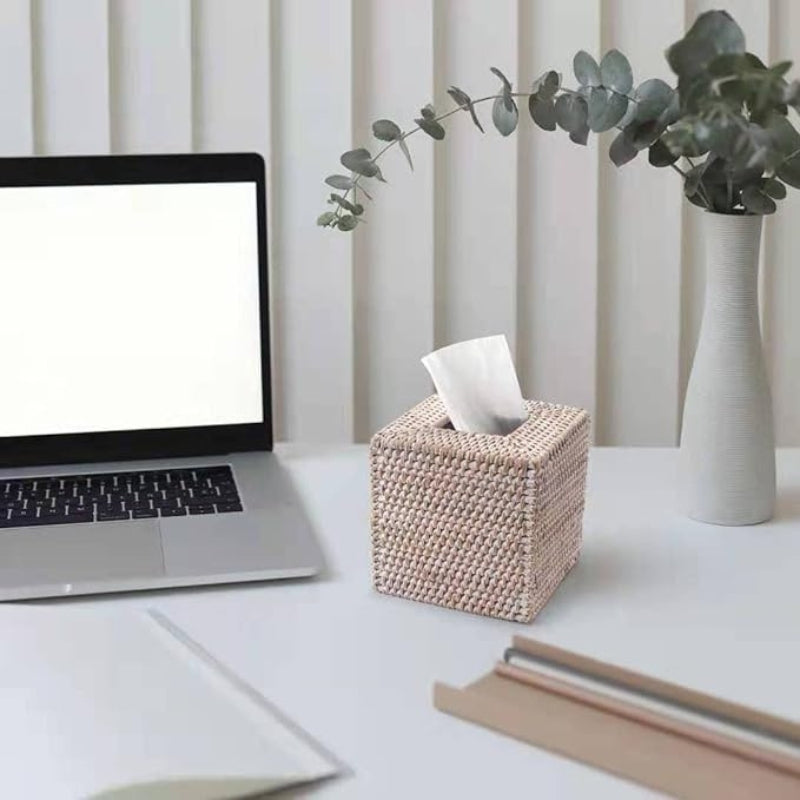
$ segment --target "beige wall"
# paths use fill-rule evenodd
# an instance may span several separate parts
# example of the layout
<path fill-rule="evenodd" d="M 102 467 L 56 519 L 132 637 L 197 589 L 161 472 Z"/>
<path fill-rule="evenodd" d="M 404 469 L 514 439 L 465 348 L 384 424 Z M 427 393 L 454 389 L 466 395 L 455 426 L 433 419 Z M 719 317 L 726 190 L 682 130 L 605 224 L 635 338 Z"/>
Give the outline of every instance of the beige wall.
<path fill-rule="evenodd" d="M 338 154 L 356 143 L 375 147 L 368 134 L 371 120 L 387 116 L 406 127 L 430 99 L 443 109 L 450 103 L 443 91 L 453 82 L 474 96 L 492 93 L 497 83 L 487 67 L 497 66 L 522 87 L 547 68 L 557 68 L 571 82 L 571 57 L 580 47 L 597 55 L 614 46 L 629 55 L 636 79 L 669 77 L 662 53 L 701 9 L 726 6 L 745 28 L 750 49 L 771 61 L 800 55 L 800 4 L 791 0 L 252 0 L 4 0 L 0 6 L 0 154 L 256 149 L 265 155 L 269 169 L 278 432 L 282 439 L 360 441 L 430 390 L 418 357 L 439 344 L 486 333 L 505 332 L 513 346 L 525 392 L 530 396 L 587 406 L 594 414 L 596 438 L 602 444 L 668 445 L 677 442 L 680 407 L 702 307 L 702 262 L 696 210 L 685 205 L 674 172 L 648 168 L 643 158 L 617 171 L 607 159 L 607 134 L 580 149 L 560 133 L 544 134 L 522 113 L 519 133 L 504 140 L 490 126 L 488 109 L 481 110 L 488 131 L 482 136 L 461 114 L 449 121 L 447 139 L 436 145 L 422 134 L 409 141 L 417 170 L 412 176 L 399 153 L 388 156 L 383 168 L 390 185 L 377 187 L 366 225 L 350 236 L 314 228 L 314 219 L 325 207 L 324 175 L 338 171 Z M 800 302 L 798 197 L 792 196 L 766 224 L 763 296 L 765 334 L 781 444 L 800 444 L 800 323 L 793 312 Z"/>

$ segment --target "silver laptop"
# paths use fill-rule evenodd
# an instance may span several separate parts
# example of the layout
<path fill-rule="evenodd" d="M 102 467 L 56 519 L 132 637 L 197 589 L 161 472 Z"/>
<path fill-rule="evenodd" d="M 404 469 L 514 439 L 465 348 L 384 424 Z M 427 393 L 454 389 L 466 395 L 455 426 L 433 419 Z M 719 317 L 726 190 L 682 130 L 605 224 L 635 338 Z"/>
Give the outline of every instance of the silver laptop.
<path fill-rule="evenodd" d="M 0 323 L 3 369 L 0 384 L 0 599 L 7 600 L 306 576 L 321 569 L 322 558 L 288 474 L 272 451 L 264 165 L 255 154 L 198 155 L 0 159 L 0 282 L 4 300 Z"/>

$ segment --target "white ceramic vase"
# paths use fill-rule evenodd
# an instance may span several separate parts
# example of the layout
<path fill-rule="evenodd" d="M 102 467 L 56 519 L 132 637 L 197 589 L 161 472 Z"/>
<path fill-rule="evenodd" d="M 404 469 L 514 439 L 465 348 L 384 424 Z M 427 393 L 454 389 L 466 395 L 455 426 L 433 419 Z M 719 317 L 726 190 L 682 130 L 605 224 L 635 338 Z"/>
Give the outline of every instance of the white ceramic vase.
<path fill-rule="evenodd" d="M 763 356 L 759 322 L 758 291 L 758 265 L 762 216 L 703 213 L 706 262 L 706 294 L 701 329 L 685 400 L 681 441 L 680 466 L 684 508 L 690 518 L 722 525 L 746 525 L 767 521 L 773 514 L 775 499 L 775 453 L 771 396 Z"/>

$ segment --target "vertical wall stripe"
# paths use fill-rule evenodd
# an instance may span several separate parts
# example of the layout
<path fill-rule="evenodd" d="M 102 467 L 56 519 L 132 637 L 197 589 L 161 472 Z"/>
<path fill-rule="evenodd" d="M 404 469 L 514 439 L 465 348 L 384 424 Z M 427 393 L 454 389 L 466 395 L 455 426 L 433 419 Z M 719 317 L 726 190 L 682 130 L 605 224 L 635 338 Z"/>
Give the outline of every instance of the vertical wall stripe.
<path fill-rule="evenodd" d="M 800 314 L 800 234 L 797 223 L 800 218 L 800 191 L 789 187 L 787 199 L 779 202 L 777 214 L 768 222 L 771 232 L 768 251 L 769 260 L 767 266 L 769 278 L 765 286 L 765 304 L 767 312 L 765 323 L 765 343 L 772 368 L 772 387 L 777 441 L 783 445 L 800 446 Z M 793 0 L 775 0 L 773 7 L 773 60 L 794 59 L 795 66 L 790 74 L 796 78 L 800 73 L 800 4 Z M 793 124 L 798 128 L 798 115 L 790 111 Z"/>
<path fill-rule="evenodd" d="M 415 169 L 412 173 L 398 146 L 392 147 L 380 164 L 388 186 L 369 179 L 364 181 L 376 202 L 358 198 L 366 206 L 365 223 L 355 232 L 355 337 L 355 439 L 365 442 L 375 430 L 423 398 L 430 391 L 427 376 L 419 359 L 433 348 L 433 273 L 434 229 L 433 188 L 433 140 L 420 131 L 407 139 Z M 386 144 L 372 137 L 371 122 L 388 117 L 405 130 L 413 128 L 421 106 L 433 100 L 433 0 L 409 0 L 403 3 L 377 4 L 370 0 L 356 0 L 354 7 L 354 120 L 355 142 L 375 153 Z"/>
<path fill-rule="evenodd" d="M 572 143 L 564 131 L 544 132 L 531 121 L 526 101 L 522 103 L 520 142 L 519 229 L 518 364 L 525 393 L 536 398 L 581 406 L 595 412 L 598 173 L 598 141 L 593 133 L 586 148 Z M 576 87 L 571 62 L 576 51 L 583 49 L 600 58 L 600 21 L 599 0 L 578 0 L 569 3 L 540 0 L 521 3 L 520 38 L 520 83 L 528 91 L 533 80 L 549 68 L 561 72 L 565 86 Z"/>
<path fill-rule="evenodd" d="M 0 97 L 4 98 L 0 106 L 0 154 L 7 156 L 32 155 L 34 146 L 33 121 L 33 90 L 31 13 L 30 0 L 6 0 L 0 7 Z"/>
<path fill-rule="evenodd" d="M 491 122 L 491 103 L 483 103 L 477 110 L 486 132 L 482 135 L 464 112 L 446 121 L 447 139 L 439 144 L 443 178 L 442 229 L 445 239 L 442 254 L 439 310 L 443 317 L 439 324 L 443 344 L 489 334 L 505 334 L 514 350 L 516 335 L 517 225 L 518 135 L 503 138 Z M 443 52 L 436 57 L 444 85 L 456 84 L 475 99 L 498 92 L 500 81 L 488 71 L 492 65 L 503 71 L 514 85 L 518 86 L 518 10 L 516 0 L 494 0 L 488 14 L 484 0 L 442 0 L 440 18 Z M 454 105 L 448 97 L 440 99 L 441 107 Z"/>
<path fill-rule="evenodd" d="M 109 62 L 108 9 L 106 0 L 85 0 L 79 3 L 65 3 L 60 0 L 34 0 L 31 12 L 33 36 L 36 43 L 34 61 L 35 149 L 40 154 L 108 153 L 110 145 L 109 106 Z"/>
<path fill-rule="evenodd" d="M 192 150 L 192 29 L 190 0 L 114 0 L 110 8 L 112 145 L 114 152 L 179 152 Z"/>
<path fill-rule="evenodd" d="M 650 167 L 645 150 L 635 160 L 617 169 L 603 152 L 600 189 L 602 202 L 598 298 L 599 312 L 599 361 L 597 437 L 599 443 L 670 445 L 676 443 L 678 423 L 678 362 L 680 319 L 680 237 L 682 185 L 678 176 L 670 170 Z M 661 78 L 675 85 L 663 54 L 666 47 L 683 35 L 684 10 L 680 0 L 661 1 L 655 14 L 651 5 L 632 0 L 608 0 L 604 5 L 605 50 L 616 47 L 628 56 L 633 68 L 635 85 L 647 78 Z"/>
<path fill-rule="evenodd" d="M 276 180 L 273 234 L 275 304 L 279 304 L 282 330 L 275 357 L 281 382 L 277 404 L 282 426 L 278 433 L 284 438 L 313 441 L 351 441 L 353 436 L 353 343 L 352 236 L 315 227 L 315 217 L 325 209 L 325 175 L 345 171 L 339 164 L 339 156 L 352 142 L 351 84 L 352 74 L 352 11 L 350 2 L 331 2 L 327 0 L 281 0 L 278 17 L 279 75 L 273 111 L 277 116 L 274 146 L 280 167 Z"/>

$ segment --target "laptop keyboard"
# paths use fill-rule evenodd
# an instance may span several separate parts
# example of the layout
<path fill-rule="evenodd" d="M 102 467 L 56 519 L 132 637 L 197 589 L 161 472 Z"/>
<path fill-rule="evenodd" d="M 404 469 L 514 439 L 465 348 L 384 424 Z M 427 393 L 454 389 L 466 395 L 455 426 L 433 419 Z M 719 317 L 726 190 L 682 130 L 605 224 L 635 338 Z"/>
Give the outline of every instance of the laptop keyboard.
<path fill-rule="evenodd" d="M 10 479 L 0 479 L 0 528 L 6 528 L 69 523 L 81 523 L 238 512 L 243 510 L 235 480 L 229 465 L 191 468 Z"/>

